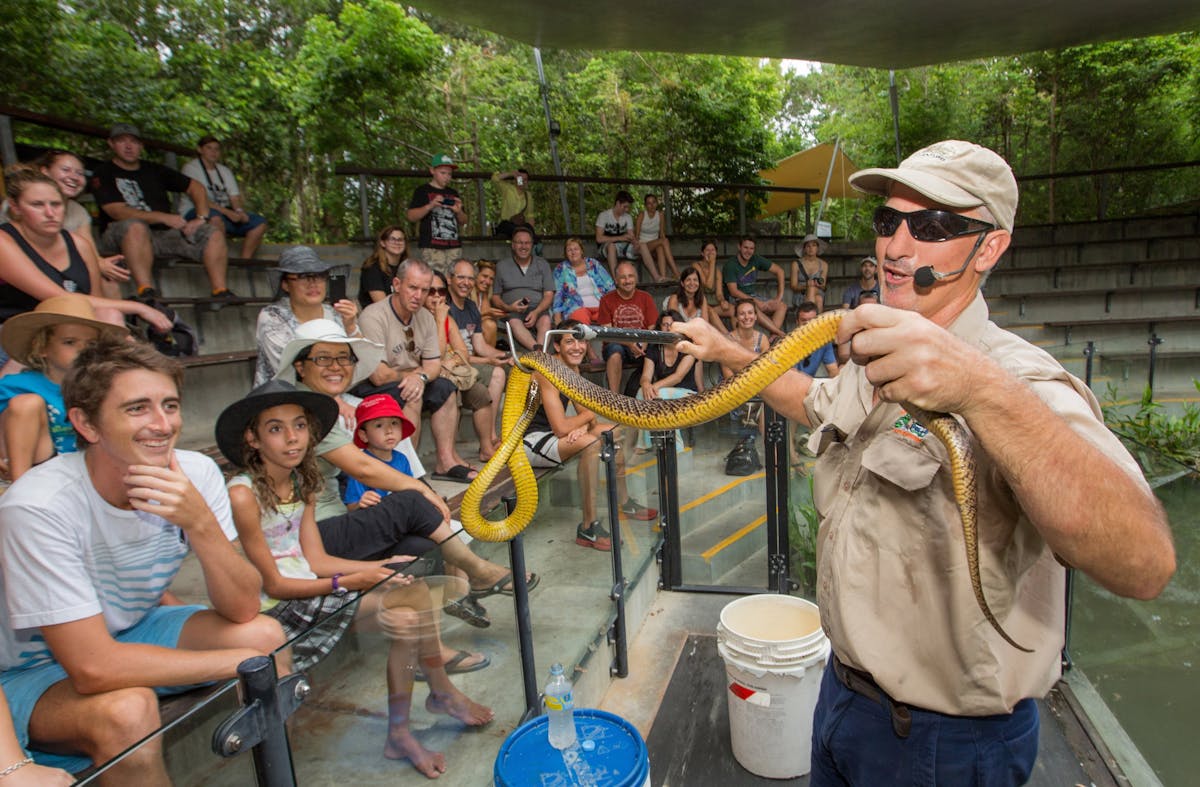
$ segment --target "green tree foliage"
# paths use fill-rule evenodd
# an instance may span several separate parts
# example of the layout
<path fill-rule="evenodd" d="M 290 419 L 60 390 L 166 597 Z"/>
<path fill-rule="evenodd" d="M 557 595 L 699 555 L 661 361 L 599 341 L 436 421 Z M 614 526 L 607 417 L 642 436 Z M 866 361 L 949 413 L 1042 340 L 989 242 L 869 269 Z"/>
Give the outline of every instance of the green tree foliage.
<path fill-rule="evenodd" d="M 99 125 L 130 120 L 155 137 L 189 145 L 206 132 L 219 135 L 254 207 L 272 216 L 271 240 L 341 241 L 359 235 L 359 181 L 332 174 L 338 164 L 421 170 L 433 152 L 449 152 L 467 169 L 487 171 L 523 166 L 539 174 L 553 171 L 532 50 L 528 46 L 382 0 L 9 0 L 0 34 L 5 103 Z M 560 157 L 569 176 L 756 183 L 758 170 L 816 142 L 837 138 L 861 166 L 892 163 L 895 157 L 886 72 L 830 65 L 808 74 L 789 73 L 776 61 L 663 53 L 543 51 L 554 118 L 561 124 Z M 1022 173 L 1058 172 L 1112 165 L 1200 158 L 1200 44 L 1194 33 L 898 71 L 902 148 L 906 152 L 943 137 L 969 138 L 996 148 Z M 1022 221 L 1140 212 L 1189 200 L 1200 190 L 1200 170 L 1154 175 L 1029 182 L 1023 188 Z M 676 232 L 732 231 L 737 225 L 736 194 L 676 188 L 672 195 Z M 416 180 L 368 179 L 366 197 L 374 228 L 401 218 Z M 568 187 L 572 230 L 588 235 L 596 212 L 610 205 L 617 184 L 587 186 L 580 206 L 576 187 Z M 92 155 L 107 155 L 103 142 L 17 124 L 21 142 L 66 145 Z M 463 182 L 473 233 L 496 208 L 493 188 Z M 865 235 L 869 203 L 854 200 L 848 210 L 833 209 L 836 234 Z M 557 185 L 533 185 L 546 229 L 564 230 Z"/>

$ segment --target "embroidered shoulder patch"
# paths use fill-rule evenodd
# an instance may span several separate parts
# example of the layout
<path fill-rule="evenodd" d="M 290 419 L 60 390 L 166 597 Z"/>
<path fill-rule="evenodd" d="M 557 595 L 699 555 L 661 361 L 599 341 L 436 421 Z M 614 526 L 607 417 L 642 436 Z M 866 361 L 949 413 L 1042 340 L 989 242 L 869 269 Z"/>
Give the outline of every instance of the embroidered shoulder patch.
<path fill-rule="evenodd" d="M 917 442 L 923 442 L 930 432 L 910 415 L 906 412 L 893 424 L 892 431 L 902 436 Z"/>

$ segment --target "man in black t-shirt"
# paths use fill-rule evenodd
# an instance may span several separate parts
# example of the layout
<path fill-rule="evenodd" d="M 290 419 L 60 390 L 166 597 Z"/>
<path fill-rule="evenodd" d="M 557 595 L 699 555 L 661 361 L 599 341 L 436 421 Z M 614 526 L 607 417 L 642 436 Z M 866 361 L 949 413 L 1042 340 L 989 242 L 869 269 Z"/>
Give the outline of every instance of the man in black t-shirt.
<path fill-rule="evenodd" d="M 416 188 L 405 216 L 410 222 L 419 223 L 419 245 L 421 259 L 442 274 L 448 276 L 453 263 L 461 258 L 461 242 L 459 238 L 459 227 L 467 222 L 461 197 L 455 189 L 449 187 L 456 166 L 449 155 L 442 153 L 432 156 L 430 164 L 431 181 Z"/>
<path fill-rule="evenodd" d="M 139 299 L 154 298 L 151 273 L 155 257 L 181 257 L 202 262 L 209 277 L 213 298 L 224 299 L 235 297 L 226 285 L 228 254 L 224 229 L 206 222 L 209 207 L 207 191 L 202 184 L 164 165 L 141 160 L 143 145 L 140 131 L 130 124 L 118 123 L 112 127 L 108 143 L 114 158 L 97 166 L 93 175 L 92 188 L 99 206 L 100 252 L 105 255 L 122 254 L 136 285 Z M 170 192 L 186 193 L 195 204 L 198 218 L 187 221 L 171 210 Z"/>

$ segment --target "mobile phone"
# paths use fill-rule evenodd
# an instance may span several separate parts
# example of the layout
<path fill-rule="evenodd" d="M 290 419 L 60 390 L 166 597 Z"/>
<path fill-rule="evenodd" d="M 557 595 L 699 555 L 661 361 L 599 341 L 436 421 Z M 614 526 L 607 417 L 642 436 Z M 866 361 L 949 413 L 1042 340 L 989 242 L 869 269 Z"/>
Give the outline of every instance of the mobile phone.
<path fill-rule="evenodd" d="M 334 275 L 329 278 L 327 290 L 328 300 L 331 304 L 347 298 L 346 288 L 347 284 L 345 275 Z"/>

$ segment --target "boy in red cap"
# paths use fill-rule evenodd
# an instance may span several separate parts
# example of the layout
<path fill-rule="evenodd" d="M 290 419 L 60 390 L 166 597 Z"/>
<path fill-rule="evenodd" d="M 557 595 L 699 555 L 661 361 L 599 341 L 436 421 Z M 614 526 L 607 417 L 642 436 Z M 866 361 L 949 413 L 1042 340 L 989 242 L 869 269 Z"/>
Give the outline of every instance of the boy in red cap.
<path fill-rule="evenodd" d="M 415 427 L 405 416 L 402 409 L 393 397 L 385 394 L 377 394 L 366 397 L 355 410 L 356 429 L 353 443 L 363 451 L 406 475 L 414 476 L 411 465 L 406 456 L 395 448 L 399 443 L 413 434 Z M 356 478 L 350 477 L 343 495 L 343 501 L 351 510 L 377 504 L 386 493 L 366 486 Z"/>

